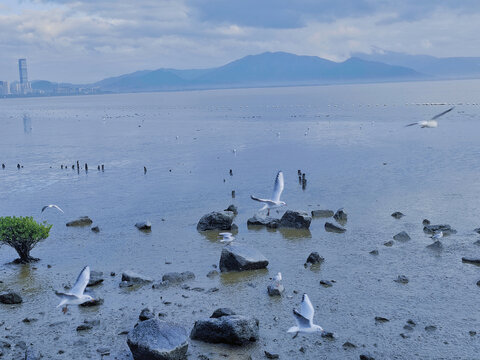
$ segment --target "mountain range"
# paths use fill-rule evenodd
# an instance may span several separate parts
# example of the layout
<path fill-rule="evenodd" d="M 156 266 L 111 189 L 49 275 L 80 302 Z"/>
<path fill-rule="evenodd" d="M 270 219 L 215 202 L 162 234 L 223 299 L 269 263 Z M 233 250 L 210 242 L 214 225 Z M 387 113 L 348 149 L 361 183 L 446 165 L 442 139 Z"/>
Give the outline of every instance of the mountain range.
<path fill-rule="evenodd" d="M 480 58 L 436 58 L 431 56 L 402 54 L 392 52 L 378 51 L 370 54 L 359 53 L 343 62 L 336 62 L 313 56 L 303 56 L 282 52 L 270 52 L 247 56 L 216 68 L 183 70 L 164 68 L 153 70 L 144 70 L 102 80 L 92 84 L 83 85 L 61 84 L 62 87 L 89 87 L 98 89 L 103 92 L 134 92 L 224 88 L 305 85 L 368 82 L 409 81 L 432 79 L 463 78 L 471 78 L 480 77 Z M 59 85 L 45 81 L 32 82 L 33 89 L 39 88 L 45 91 Z"/>

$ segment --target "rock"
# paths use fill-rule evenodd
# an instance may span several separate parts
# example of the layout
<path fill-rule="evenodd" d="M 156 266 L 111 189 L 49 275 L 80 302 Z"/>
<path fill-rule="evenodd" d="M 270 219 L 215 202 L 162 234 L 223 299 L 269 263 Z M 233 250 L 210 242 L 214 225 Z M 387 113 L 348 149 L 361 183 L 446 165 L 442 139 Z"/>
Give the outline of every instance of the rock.
<path fill-rule="evenodd" d="M 391 240 L 386 242 L 385 241 L 384 246 L 390 247 L 394 245 L 394 242 Z"/>
<path fill-rule="evenodd" d="M 186 281 L 189 280 L 195 279 L 195 275 L 194 273 L 190 271 L 186 271 L 186 272 L 179 273 L 177 272 L 173 272 L 167 273 L 162 276 L 162 281 L 167 281 L 171 284 L 181 283 Z"/>
<path fill-rule="evenodd" d="M 279 355 L 274 353 L 271 353 L 265 350 L 264 353 L 266 358 L 271 359 L 278 359 L 279 357 Z"/>
<path fill-rule="evenodd" d="M 216 270 L 212 270 L 208 272 L 206 276 L 209 278 L 212 278 L 218 275 L 220 273 Z"/>
<path fill-rule="evenodd" d="M 311 213 L 312 217 L 319 217 L 323 218 L 330 217 L 334 216 L 334 212 L 331 210 L 312 210 Z"/>
<path fill-rule="evenodd" d="M 265 226 L 268 228 L 278 228 L 280 221 L 280 219 L 278 219 L 266 216 L 263 216 L 256 214 L 253 217 L 248 219 L 247 222 L 247 226 Z"/>
<path fill-rule="evenodd" d="M 142 275 L 138 274 L 132 271 L 126 271 L 122 273 L 122 278 L 120 279 L 128 285 L 126 286 L 138 285 L 142 285 L 154 282 L 152 278 Z"/>
<path fill-rule="evenodd" d="M 289 228 L 302 229 L 308 229 L 311 223 L 312 219 L 307 212 L 301 211 L 297 211 L 287 210 L 283 215 L 279 223 L 279 227 Z"/>
<path fill-rule="evenodd" d="M 139 316 L 139 321 L 144 321 L 155 318 L 155 316 L 149 308 L 144 308 L 141 312 Z"/>
<path fill-rule="evenodd" d="M 346 342 L 342 345 L 344 349 L 349 349 L 358 347 L 356 345 L 352 343 L 347 341 L 348 342 Z"/>
<path fill-rule="evenodd" d="M 184 328 L 174 324 L 156 319 L 151 319 L 138 323 L 128 335 L 127 343 L 135 360 L 177 360 L 186 358 L 186 354 L 188 349 L 188 342 L 187 333 Z"/>
<path fill-rule="evenodd" d="M 100 347 L 96 349 L 96 350 L 102 357 L 110 354 L 110 349 L 106 347 Z"/>
<path fill-rule="evenodd" d="M 84 226 L 88 226 L 92 224 L 94 222 L 87 216 L 83 216 L 75 220 L 71 221 L 67 223 L 66 224 L 67 227 Z"/>
<path fill-rule="evenodd" d="M 472 336 L 474 336 L 478 333 L 475 331 L 471 331 L 473 330 L 469 331 L 469 335 Z"/>
<path fill-rule="evenodd" d="M 22 297 L 18 294 L 14 292 L 9 292 L 11 293 L 5 293 L 0 295 L 0 303 L 5 304 L 21 304 L 23 301 Z"/>
<path fill-rule="evenodd" d="M 376 249 L 371 251 L 370 250 L 369 254 L 374 255 L 379 255 L 379 251 Z"/>
<path fill-rule="evenodd" d="M 191 339 L 199 340 L 210 343 L 221 343 L 237 345 L 243 345 L 255 341 L 259 339 L 259 324 L 258 320 L 252 317 L 247 317 L 240 315 L 226 315 L 216 318 L 211 318 L 196 321 L 190 335 Z"/>
<path fill-rule="evenodd" d="M 313 265 L 317 264 L 321 264 L 324 260 L 324 258 L 320 256 L 318 252 L 313 252 L 311 253 L 310 253 L 306 261 L 306 265 L 307 264 L 309 263 Z"/>
<path fill-rule="evenodd" d="M 397 241 L 404 242 L 409 241 L 411 239 L 409 235 L 404 231 L 401 232 L 393 236 L 393 239 Z"/>
<path fill-rule="evenodd" d="M 329 222 L 326 222 L 324 226 L 326 231 L 328 232 L 343 233 L 347 230 L 343 228 L 335 225 Z"/>
<path fill-rule="evenodd" d="M 322 286 L 327 288 L 328 287 L 332 287 L 333 285 L 334 284 L 330 281 L 326 280 L 320 280 L 320 285 L 322 285 Z"/>
<path fill-rule="evenodd" d="M 212 212 L 203 216 L 199 221 L 197 225 L 197 231 L 216 230 L 232 230 L 232 223 L 235 216 L 233 212 L 229 211 L 223 211 L 221 212 Z"/>
<path fill-rule="evenodd" d="M 433 243 L 427 246 L 426 247 L 432 250 L 441 250 L 443 248 L 443 244 L 438 240 Z"/>
<path fill-rule="evenodd" d="M 212 314 L 210 318 L 219 318 L 225 316 L 227 316 L 236 315 L 236 314 L 232 309 L 228 308 L 217 308 Z"/>
<path fill-rule="evenodd" d="M 35 360 L 39 359 L 39 358 L 35 351 L 30 347 L 28 348 L 27 348 L 25 352 L 25 356 L 24 359 L 27 360 Z"/>
<path fill-rule="evenodd" d="M 433 325 L 430 325 L 425 327 L 425 331 L 430 332 L 432 332 L 436 330 L 437 328 L 437 327 Z"/>
<path fill-rule="evenodd" d="M 477 284 L 476 282 L 477 286 L 479 286 L 480 288 L 480 280 L 478 282 L 477 280 Z"/>
<path fill-rule="evenodd" d="M 480 265 L 480 258 L 472 258 L 462 257 L 462 262 L 467 263 L 468 263 L 476 265 Z M 0 300 L 1 302 L 1 298 Z"/>
<path fill-rule="evenodd" d="M 221 272 L 252 270 L 266 268 L 269 262 L 259 251 L 248 247 L 242 244 L 232 243 L 231 244 L 224 246 L 222 250 L 219 267 Z"/>
<path fill-rule="evenodd" d="M 407 277 L 403 275 L 399 275 L 394 281 L 399 283 L 406 284 L 409 282 L 409 281 Z"/>
<path fill-rule="evenodd" d="M 404 325 L 403 329 L 407 330 L 408 331 L 413 331 L 413 326 L 407 324 L 405 325 Z"/>
<path fill-rule="evenodd" d="M 90 279 L 87 285 L 87 287 L 90 287 L 98 285 L 104 281 L 103 276 L 103 272 L 95 271 L 91 271 L 90 274 Z"/>
<path fill-rule="evenodd" d="M 478 240 L 473 243 L 473 244 L 479 246 L 480 246 L 480 240 Z"/>
<path fill-rule="evenodd" d="M 444 225 L 428 225 L 424 226 L 423 231 L 428 234 L 432 235 L 440 231 L 442 231 L 444 235 L 448 235 L 457 233 L 457 231 L 453 229 L 452 229 L 450 225 L 442 224 Z"/>
<path fill-rule="evenodd" d="M 376 322 L 382 323 L 389 322 L 390 320 L 386 318 L 378 316 L 376 316 L 375 319 Z"/>
<path fill-rule="evenodd" d="M 81 304 L 80 305 L 80 306 L 85 307 L 90 307 L 99 306 L 103 304 L 104 303 L 104 299 L 100 298 L 94 298 L 94 300 L 92 300 L 85 302 Z"/>
<path fill-rule="evenodd" d="M 333 333 L 331 332 L 325 332 L 325 331 L 321 333 L 321 337 L 324 338 L 325 338 L 329 340 L 335 340 L 335 337 Z"/>
<path fill-rule="evenodd" d="M 422 223 L 424 226 L 429 225 L 430 225 L 430 221 L 428 219 L 424 219 L 422 222 Z"/>
<path fill-rule="evenodd" d="M 152 226 L 150 222 L 148 221 L 144 221 L 142 222 L 137 222 L 135 225 L 136 228 L 143 231 L 150 231 Z"/>
<path fill-rule="evenodd" d="M 284 288 L 280 281 L 273 280 L 267 287 L 267 291 L 270 297 L 271 296 L 281 296 L 285 289 Z"/>
<path fill-rule="evenodd" d="M 88 324 L 82 324 L 78 326 L 77 326 L 76 330 L 77 332 L 82 331 L 90 330 L 94 327 L 92 325 Z"/>
<path fill-rule="evenodd" d="M 360 354 L 360 360 L 375 360 L 375 358 L 371 356 L 362 354 L 361 356 Z"/>
<path fill-rule="evenodd" d="M 474 229 L 475 232 L 479 234 L 480 234 L 480 228 L 478 228 Z"/>
<path fill-rule="evenodd" d="M 347 214 L 343 209 L 339 209 L 333 216 L 336 221 L 342 224 L 347 222 Z"/>
<path fill-rule="evenodd" d="M 236 206 L 232 204 L 228 206 L 224 211 L 229 211 L 233 213 L 235 215 L 239 214 L 238 213 L 238 210 Z"/>
<path fill-rule="evenodd" d="M 91 228 L 92 231 L 96 233 L 100 232 L 100 228 L 97 226 L 95 226 Z"/>
<path fill-rule="evenodd" d="M 390 215 L 396 219 L 399 219 L 403 217 L 404 216 L 406 216 L 402 213 L 397 211 L 393 213 Z"/>

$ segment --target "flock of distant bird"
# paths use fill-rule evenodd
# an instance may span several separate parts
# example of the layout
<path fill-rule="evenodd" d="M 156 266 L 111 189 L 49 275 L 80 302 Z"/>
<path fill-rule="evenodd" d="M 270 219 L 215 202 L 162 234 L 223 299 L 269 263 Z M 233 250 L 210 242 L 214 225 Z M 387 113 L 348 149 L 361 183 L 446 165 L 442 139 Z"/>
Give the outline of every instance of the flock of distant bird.
<path fill-rule="evenodd" d="M 314 333 L 319 332 L 325 335 L 325 331 L 320 326 L 313 323 L 314 312 L 314 308 L 307 294 L 303 294 L 300 310 L 293 309 L 293 315 L 297 325 L 292 327 L 287 330 L 288 333 L 295 333 L 294 338 L 300 333 Z M 91 296 L 84 293 L 90 278 L 90 269 L 87 265 L 81 271 L 73 287 L 67 293 L 56 293 L 61 300 L 57 307 L 64 306 L 62 310 L 65 314 L 68 310 L 67 305 L 79 305 L 94 300 Z M 273 194 L 271 199 L 264 199 L 252 196 L 251 199 L 265 204 L 259 211 L 267 210 L 267 216 L 270 216 L 270 210 L 282 206 L 286 206 L 286 202 L 279 200 L 284 189 L 284 179 L 283 172 L 279 171 L 275 179 Z M 407 127 L 417 125 L 423 128 L 434 128 L 438 126 L 436 119 L 455 109 L 452 107 L 436 115 L 429 120 L 416 122 L 406 125 Z M 222 237 L 220 243 L 229 244 L 233 242 L 235 238 L 230 232 L 223 232 L 218 235 Z M 54 204 L 50 204 L 43 207 L 41 211 L 42 212 L 49 208 L 55 208 L 63 213 L 64 211 L 58 206 Z M 437 240 L 443 237 L 443 232 L 441 231 L 432 235 L 432 239 Z M 279 284 L 282 278 L 281 273 L 278 273 L 273 279 L 275 283 Z"/>

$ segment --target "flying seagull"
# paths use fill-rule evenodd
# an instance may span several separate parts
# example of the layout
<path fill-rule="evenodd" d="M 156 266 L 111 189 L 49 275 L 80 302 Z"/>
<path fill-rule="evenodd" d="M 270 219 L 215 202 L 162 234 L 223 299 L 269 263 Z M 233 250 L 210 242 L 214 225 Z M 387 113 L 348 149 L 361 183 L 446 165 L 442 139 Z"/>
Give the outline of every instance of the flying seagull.
<path fill-rule="evenodd" d="M 42 208 L 41 212 L 42 212 L 48 208 L 55 208 L 62 212 L 63 213 L 65 212 L 58 206 L 54 204 L 49 204 L 51 205 L 47 205 Z"/>
<path fill-rule="evenodd" d="M 61 300 L 57 307 L 65 305 L 62 310 L 65 314 L 67 311 L 67 305 L 79 305 L 89 301 L 95 300 L 89 295 L 84 295 L 85 288 L 86 288 L 90 278 L 90 268 L 87 266 L 83 268 L 74 285 L 69 292 L 65 293 L 55 293 Z"/>
<path fill-rule="evenodd" d="M 235 237 L 231 235 L 233 234 L 229 232 L 221 232 L 223 233 L 219 233 L 219 237 L 220 236 L 224 237 L 219 241 L 222 243 L 224 243 L 229 244 L 235 240 Z"/>
<path fill-rule="evenodd" d="M 324 332 L 323 328 L 318 325 L 313 324 L 314 309 L 307 294 L 303 294 L 302 301 L 300 308 L 300 312 L 293 308 L 293 313 L 297 326 L 294 326 L 288 329 L 287 333 L 295 333 L 294 338 L 301 332 L 304 333 L 312 333 L 319 332 L 323 334 Z"/>
<path fill-rule="evenodd" d="M 450 108 L 436 115 L 429 120 L 426 120 L 413 123 L 406 125 L 406 127 L 417 125 L 418 125 L 422 128 L 434 128 L 438 126 L 438 122 L 435 120 L 438 118 L 453 110 L 455 108 L 453 107 Z"/>
<path fill-rule="evenodd" d="M 280 197 L 283 191 L 284 187 L 284 181 L 283 172 L 279 171 L 277 174 L 274 185 L 274 189 L 272 199 L 263 199 L 255 197 L 251 195 L 251 199 L 257 201 L 261 202 L 265 204 L 260 210 L 261 211 L 268 209 L 267 216 L 269 216 L 270 210 L 269 209 L 287 205 L 284 201 L 280 201 Z"/>

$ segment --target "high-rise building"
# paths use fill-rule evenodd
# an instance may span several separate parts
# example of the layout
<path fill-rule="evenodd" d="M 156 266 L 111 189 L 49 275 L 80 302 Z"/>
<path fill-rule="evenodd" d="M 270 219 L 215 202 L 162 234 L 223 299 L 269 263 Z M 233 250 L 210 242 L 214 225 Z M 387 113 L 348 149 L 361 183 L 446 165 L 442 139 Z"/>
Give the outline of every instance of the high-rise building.
<path fill-rule="evenodd" d="M 31 85 L 28 80 L 27 63 L 25 58 L 18 60 L 19 72 L 20 84 L 21 92 L 24 94 L 31 92 Z"/>
<path fill-rule="evenodd" d="M 0 95 L 9 95 L 10 93 L 10 85 L 8 81 L 0 81 Z"/>

